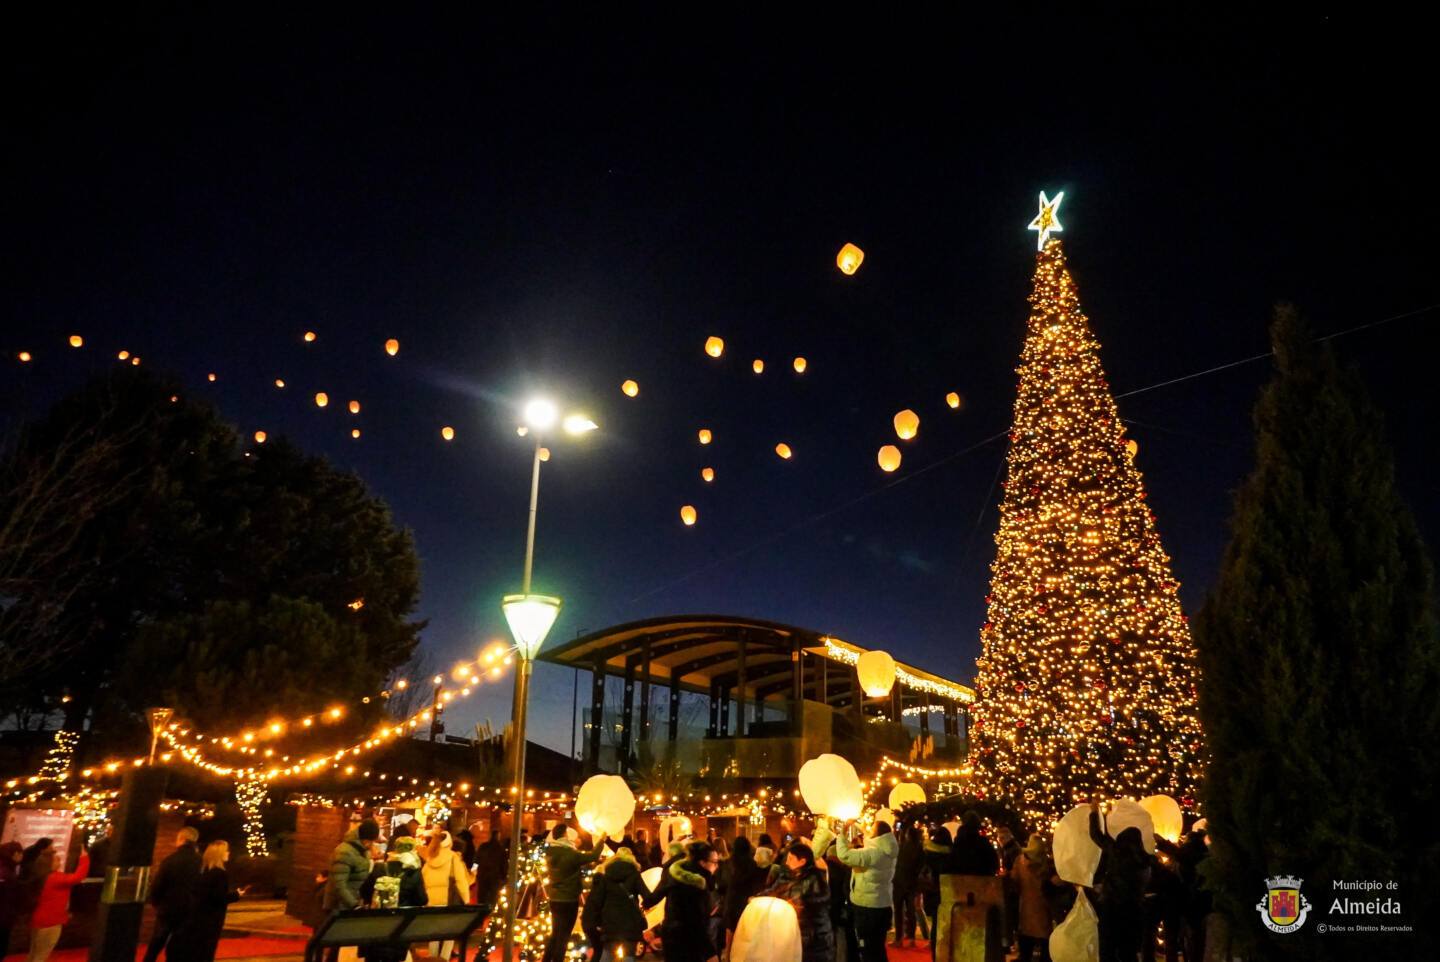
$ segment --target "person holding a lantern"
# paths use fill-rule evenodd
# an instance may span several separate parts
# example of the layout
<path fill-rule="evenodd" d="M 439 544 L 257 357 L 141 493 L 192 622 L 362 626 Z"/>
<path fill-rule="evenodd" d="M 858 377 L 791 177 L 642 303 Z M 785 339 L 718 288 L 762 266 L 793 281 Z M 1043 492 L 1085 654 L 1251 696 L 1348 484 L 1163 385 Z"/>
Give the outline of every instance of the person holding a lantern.
<path fill-rule="evenodd" d="M 598 937 L 592 939 L 592 945 L 599 946 L 598 962 L 609 962 L 635 956 L 635 944 L 641 941 L 646 925 L 646 919 L 638 900 L 650 894 L 636 859 L 629 848 L 622 846 L 594 875 L 582 916 L 582 929 L 588 933 L 596 933 Z"/>
<path fill-rule="evenodd" d="M 860 847 L 854 847 L 847 837 L 848 832 L 842 831 L 835 838 L 836 854 L 840 861 L 851 868 L 850 895 L 854 928 L 863 962 L 888 962 L 886 939 L 891 924 L 893 882 L 899 850 L 899 845 L 888 822 L 876 821 L 872 833 Z"/>
<path fill-rule="evenodd" d="M 688 846 L 688 857 L 674 862 L 666 871 L 671 883 L 666 891 L 664 919 L 661 929 L 666 962 L 707 962 L 718 957 L 718 951 L 712 941 L 709 921 L 712 913 L 712 894 L 714 887 L 714 876 L 720 861 L 716 852 L 707 842 L 697 841 Z"/>
<path fill-rule="evenodd" d="M 541 962 L 563 962 L 568 942 L 578 916 L 584 866 L 600 860 L 604 849 L 604 837 L 599 838 L 591 851 L 580 851 L 570 839 L 565 824 L 557 824 L 552 830 L 545 849 L 552 930 Z"/>
<path fill-rule="evenodd" d="M 782 899 L 791 904 L 796 912 L 800 931 L 802 950 L 801 962 L 834 962 L 835 956 L 834 932 L 831 923 L 831 897 L 826 871 L 820 867 L 810 846 L 797 841 L 788 848 L 784 857 L 786 872 L 777 883 L 759 894 Z"/>

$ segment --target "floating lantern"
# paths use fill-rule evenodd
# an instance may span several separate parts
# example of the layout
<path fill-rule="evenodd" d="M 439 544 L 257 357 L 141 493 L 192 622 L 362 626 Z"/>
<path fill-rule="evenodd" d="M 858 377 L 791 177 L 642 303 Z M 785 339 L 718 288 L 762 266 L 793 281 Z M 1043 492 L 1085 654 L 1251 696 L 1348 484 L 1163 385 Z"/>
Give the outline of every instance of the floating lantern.
<path fill-rule="evenodd" d="M 1101 857 L 1101 850 L 1092 840 L 1089 831 L 1090 810 L 1087 804 L 1075 807 L 1056 823 L 1053 836 L 1053 857 L 1057 875 L 1064 881 L 1087 887 L 1093 885 L 1093 877 Z"/>
<path fill-rule="evenodd" d="M 764 361 L 758 358 L 752 361 L 752 370 L 756 375 L 763 373 L 764 367 Z"/>
<path fill-rule="evenodd" d="M 306 331 L 303 336 L 304 342 L 310 343 L 315 341 L 317 337 L 316 333 L 313 331 Z"/>
<path fill-rule="evenodd" d="M 517 426 L 517 435 L 522 438 L 527 436 L 529 432 L 529 427 L 525 425 Z"/>
<path fill-rule="evenodd" d="M 910 440 L 916 436 L 920 420 L 917 414 L 911 409 L 904 409 L 896 414 L 893 419 L 894 428 L 898 437 L 902 440 Z"/>
<path fill-rule="evenodd" d="M 836 266 L 846 275 L 852 275 L 857 271 L 864 259 L 864 252 L 857 246 L 847 241 L 836 255 Z"/>
<path fill-rule="evenodd" d="M 68 343 L 73 348 L 78 348 L 82 347 L 84 342 L 82 336 L 77 334 L 69 336 Z"/>
<path fill-rule="evenodd" d="M 665 899 L 662 898 L 657 904 L 645 910 L 646 928 L 655 928 L 663 923 Z M 659 884 L 663 870 L 662 866 L 657 865 L 646 869 L 641 873 L 641 877 L 649 891 L 653 892 Z M 661 842 L 662 850 L 666 848 L 666 843 Z"/>
<path fill-rule="evenodd" d="M 698 435 L 699 443 L 703 445 L 707 445 L 711 443 L 712 439 L 712 432 L 708 429 L 700 429 Z"/>
<path fill-rule="evenodd" d="M 285 380 L 277 378 L 274 383 L 277 389 L 283 389 L 285 386 Z"/>
<path fill-rule="evenodd" d="M 793 367 L 796 372 L 803 374 L 806 370 L 808 363 L 806 359 L 802 356 L 796 356 L 793 361 Z"/>
<path fill-rule="evenodd" d="M 952 409 L 960 409 L 962 402 L 960 393 L 952 391 L 947 394 L 945 399 L 948 406 Z"/>
<path fill-rule="evenodd" d="M 323 408 L 327 406 L 329 400 L 328 395 L 324 392 L 317 392 L 314 399 L 317 407 Z"/>
<path fill-rule="evenodd" d="M 139 366 L 141 362 L 141 358 L 137 355 L 131 357 L 130 362 L 133 366 Z"/>
<path fill-rule="evenodd" d="M 361 403 L 357 400 L 351 400 L 348 405 L 348 409 L 351 414 L 358 414 L 361 409 Z"/>
<path fill-rule="evenodd" d="M 22 363 L 27 363 L 32 360 L 32 356 L 30 352 L 21 350 L 17 356 L 18 360 Z"/>
<path fill-rule="evenodd" d="M 718 358 L 723 354 L 724 348 L 724 342 L 722 338 L 715 336 L 709 336 L 705 343 L 705 352 L 710 356 L 714 358 Z"/>
<path fill-rule="evenodd" d="M 261 444 L 265 443 L 267 436 L 266 432 L 262 430 L 254 432 L 254 438 L 255 442 Z"/>
<path fill-rule="evenodd" d="M 861 687 L 867 696 L 878 698 L 889 694 L 894 684 L 896 675 L 895 660 L 885 651 L 874 650 L 862 653 L 857 661 L 856 668 Z"/>
<path fill-rule="evenodd" d="M 627 396 L 633 398 L 637 396 L 639 392 L 639 385 L 635 380 L 630 379 L 623 382 L 621 387 L 622 392 Z"/>
<path fill-rule="evenodd" d="M 733 934 L 729 955 L 730 962 L 793 962 L 803 957 L 803 947 L 796 909 L 786 900 L 770 896 L 752 897 L 746 904 Z"/>
<path fill-rule="evenodd" d="M 537 455 L 540 462 L 548 462 L 551 457 L 551 453 L 548 447 L 543 447 L 543 446 L 538 449 Z"/>
<path fill-rule="evenodd" d="M 805 762 L 798 774 L 799 787 L 802 798 L 813 813 L 846 821 L 853 820 L 859 816 L 864 804 L 860 781 L 852 764 L 841 756 L 826 753 Z"/>
<path fill-rule="evenodd" d="M 1133 458 L 1138 452 L 1138 443 L 1132 439 L 1126 441 L 1126 449 L 1129 455 Z"/>
<path fill-rule="evenodd" d="M 880 448 L 877 455 L 877 461 L 884 472 L 891 472 L 897 470 L 901 463 L 902 456 L 898 446 L 886 444 Z"/>
<path fill-rule="evenodd" d="M 793 453 L 788 444 L 782 442 L 775 446 L 775 452 L 780 458 L 788 460 L 792 457 Z"/>
<path fill-rule="evenodd" d="M 448 425 L 441 428 L 441 435 L 444 440 L 448 442 L 453 440 L 455 436 L 454 428 Z"/>
<path fill-rule="evenodd" d="M 908 804 L 924 804 L 926 800 L 926 795 L 923 787 L 916 782 L 902 782 L 891 789 L 887 799 L 888 807 L 893 810 L 897 810 Z"/>
<path fill-rule="evenodd" d="M 710 467 L 704 467 L 701 472 L 702 480 L 708 483 L 713 482 L 715 475 L 714 469 Z"/>
<path fill-rule="evenodd" d="M 624 778 L 614 775 L 599 774 L 591 777 L 581 786 L 574 805 L 575 816 L 581 828 L 593 837 L 621 838 L 635 811 L 636 800 Z"/>
<path fill-rule="evenodd" d="M 1178 842 L 1183 830 L 1183 818 L 1179 804 L 1171 796 L 1161 794 L 1150 796 L 1140 800 L 1140 805 L 1151 817 L 1154 827 L 1154 833 L 1171 842 Z"/>
<path fill-rule="evenodd" d="M 682 521 L 685 526 L 692 526 L 696 523 L 697 517 L 696 509 L 691 505 L 686 504 L 680 508 L 680 516 Z"/>
<path fill-rule="evenodd" d="M 1138 828 L 1147 853 L 1154 855 L 1155 849 L 1155 823 L 1147 810 L 1138 802 L 1132 799 L 1123 798 L 1113 801 L 1106 819 L 1106 829 L 1112 838 L 1117 838 L 1121 832 L 1130 827 Z"/>
<path fill-rule="evenodd" d="M 217 375 L 214 373 L 209 373 L 207 376 L 207 380 L 210 382 L 215 382 L 217 379 Z"/>
<path fill-rule="evenodd" d="M 357 428 L 351 430 L 351 435 L 352 439 L 359 439 L 361 436 L 361 430 Z"/>
<path fill-rule="evenodd" d="M 118 359 L 123 361 L 129 359 L 131 353 L 127 350 L 120 350 L 117 355 Z"/>
<path fill-rule="evenodd" d="M 400 344 L 397 339 L 391 338 L 386 341 L 384 346 L 387 354 L 391 356 L 396 356 L 399 350 Z"/>

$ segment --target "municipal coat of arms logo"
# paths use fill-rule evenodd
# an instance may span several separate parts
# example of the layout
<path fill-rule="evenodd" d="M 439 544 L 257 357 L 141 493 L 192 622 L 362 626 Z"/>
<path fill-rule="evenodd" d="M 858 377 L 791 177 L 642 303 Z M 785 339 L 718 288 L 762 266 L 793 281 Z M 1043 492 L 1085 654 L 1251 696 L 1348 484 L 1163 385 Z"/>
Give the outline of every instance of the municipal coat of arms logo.
<path fill-rule="evenodd" d="M 1312 905 L 1299 890 L 1303 880 L 1289 876 L 1266 878 L 1266 894 L 1256 906 L 1263 924 L 1273 932 L 1284 934 L 1298 930 L 1303 924 Z"/>

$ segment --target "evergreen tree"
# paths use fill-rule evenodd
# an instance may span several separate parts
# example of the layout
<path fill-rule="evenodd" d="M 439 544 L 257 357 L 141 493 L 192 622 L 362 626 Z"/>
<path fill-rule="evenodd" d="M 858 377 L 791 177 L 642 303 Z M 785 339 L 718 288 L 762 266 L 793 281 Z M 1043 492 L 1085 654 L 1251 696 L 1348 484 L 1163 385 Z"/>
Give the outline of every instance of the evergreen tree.
<path fill-rule="evenodd" d="M 1051 238 L 1037 257 L 1027 338 L 1023 349 L 999 531 L 977 680 L 979 698 L 972 727 L 978 788 L 1042 827 L 1092 795 L 1141 797 L 1163 792 L 1188 805 L 1198 779 L 1202 745 L 1195 707 L 1194 652 L 1170 567 L 1098 356 L 1098 345 L 1079 304 L 1059 240 Z"/>
<path fill-rule="evenodd" d="M 1202 799 L 1213 843 L 1208 876 L 1240 942 L 1262 958 L 1421 958 L 1410 941 L 1367 937 L 1363 943 L 1315 933 L 1336 895 L 1333 880 L 1393 880 L 1407 921 L 1434 934 L 1435 870 L 1440 861 L 1435 802 L 1436 747 L 1440 740 L 1440 645 L 1437 641 L 1432 567 L 1411 514 L 1394 488 L 1392 459 L 1383 439 L 1380 420 L 1353 374 L 1341 371 L 1327 346 L 1313 343 L 1293 307 L 1276 310 L 1271 334 L 1277 371 L 1255 408 L 1256 468 L 1236 494 L 1231 538 L 1216 585 L 1196 624 L 1202 676 L 1200 705 L 1211 754 Z M 1297 876 L 1312 907 L 1312 922 L 1294 934 L 1273 935 L 1262 928 L 1256 908 L 1268 877 Z"/>

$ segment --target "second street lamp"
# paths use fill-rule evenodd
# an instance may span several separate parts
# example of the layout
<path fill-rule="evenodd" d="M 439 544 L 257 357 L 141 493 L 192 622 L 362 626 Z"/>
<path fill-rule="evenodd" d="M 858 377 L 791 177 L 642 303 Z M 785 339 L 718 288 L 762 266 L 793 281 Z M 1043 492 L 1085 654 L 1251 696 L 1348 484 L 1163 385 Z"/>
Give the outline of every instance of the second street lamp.
<path fill-rule="evenodd" d="M 506 892 L 507 898 L 502 956 L 503 962 L 513 962 L 516 915 L 519 899 L 518 884 L 520 849 L 525 792 L 526 730 L 529 681 L 535 658 L 563 603 L 559 597 L 531 593 L 533 562 L 543 435 L 560 422 L 565 433 L 578 436 L 597 429 L 597 424 L 582 414 L 570 414 L 561 421 L 557 405 L 545 400 L 532 400 L 524 409 L 525 426 L 534 437 L 534 445 L 525 560 L 521 593 L 502 598 L 502 608 L 521 657 L 516 671 L 512 723 L 514 734 L 512 792 L 512 820 Z"/>

